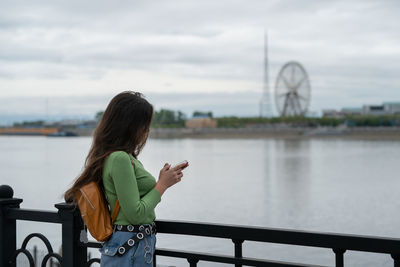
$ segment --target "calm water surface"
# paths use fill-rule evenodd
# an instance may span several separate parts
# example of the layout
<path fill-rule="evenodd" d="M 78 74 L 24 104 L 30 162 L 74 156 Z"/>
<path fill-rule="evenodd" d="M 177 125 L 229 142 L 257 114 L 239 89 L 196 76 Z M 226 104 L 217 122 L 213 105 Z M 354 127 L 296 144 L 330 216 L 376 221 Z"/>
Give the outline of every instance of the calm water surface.
<path fill-rule="evenodd" d="M 400 142 L 382 141 L 361 141 L 334 139 L 296 140 L 261 139 L 195 140 L 191 139 L 177 140 L 154 140 L 149 140 L 139 159 L 156 178 L 165 161 L 173 164 L 186 159 L 191 163 L 181 182 L 166 192 L 156 210 L 158 219 L 185 220 L 295 229 L 384 236 L 400 238 L 400 199 L 399 195 L 400 181 Z M 16 196 L 25 199 L 21 207 L 39 209 L 54 210 L 54 204 L 62 201 L 62 194 L 81 170 L 91 142 L 89 138 L 1 137 L 0 138 L 0 183 L 12 185 Z M 329 250 L 265 244 L 254 242 L 245 242 L 243 250 L 245 256 L 328 265 L 334 266 L 334 254 Z M 183 237 L 175 237 L 159 234 L 156 246 L 228 254 L 233 253 L 233 244 L 229 240 Z M 25 236 L 32 232 L 43 232 L 58 250 L 60 243 L 60 226 L 50 224 L 18 222 L 19 246 Z M 349 266 L 394 266 L 389 256 L 350 252 L 345 254 L 345 263 Z M 185 261 L 158 257 L 158 264 L 173 264 L 177 266 L 188 266 Z M 217 264 L 203 263 L 199 266 L 224 266 Z"/>

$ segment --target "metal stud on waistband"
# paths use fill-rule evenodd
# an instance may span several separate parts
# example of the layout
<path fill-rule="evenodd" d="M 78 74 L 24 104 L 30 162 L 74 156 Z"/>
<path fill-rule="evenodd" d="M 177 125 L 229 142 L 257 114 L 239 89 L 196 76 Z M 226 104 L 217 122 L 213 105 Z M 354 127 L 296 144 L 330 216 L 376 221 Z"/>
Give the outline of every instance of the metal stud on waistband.
<path fill-rule="evenodd" d="M 132 246 L 130 247 L 134 246 L 135 242 L 133 239 L 129 239 L 127 242 L 129 246 Z"/>
<path fill-rule="evenodd" d="M 123 247 L 119 247 L 118 252 L 120 253 L 118 254 L 122 254 L 121 255 L 125 253 L 125 248 Z"/>
<path fill-rule="evenodd" d="M 149 235 L 151 234 L 149 233 L 151 233 L 149 228 L 146 228 L 145 231 L 146 234 Z"/>
<path fill-rule="evenodd" d="M 128 231 L 132 232 L 134 230 L 134 226 L 132 225 L 128 225 L 127 228 Z"/>
<path fill-rule="evenodd" d="M 142 225 L 140 225 L 139 229 L 141 232 L 144 228 L 144 226 Z"/>
<path fill-rule="evenodd" d="M 139 232 L 137 235 L 137 238 L 140 240 L 144 238 L 144 237 L 143 233 Z"/>
<path fill-rule="evenodd" d="M 122 225 L 118 225 L 117 228 L 120 232 L 121 231 L 123 227 Z"/>

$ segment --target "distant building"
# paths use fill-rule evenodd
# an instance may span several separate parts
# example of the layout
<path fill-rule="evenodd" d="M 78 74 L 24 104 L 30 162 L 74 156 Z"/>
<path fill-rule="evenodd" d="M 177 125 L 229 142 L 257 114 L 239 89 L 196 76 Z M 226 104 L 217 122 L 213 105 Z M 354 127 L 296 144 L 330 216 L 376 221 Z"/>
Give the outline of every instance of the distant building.
<path fill-rule="evenodd" d="M 363 105 L 362 111 L 363 115 L 386 115 L 383 105 Z"/>
<path fill-rule="evenodd" d="M 362 115 L 373 116 L 387 115 L 400 114 L 400 102 L 385 102 L 381 105 L 363 105 L 362 108 L 342 108 L 341 111 L 337 111 L 333 109 L 331 109 L 323 110 L 323 117 L 329 117 L 340 118 L 346 116 Z"/>
<path fill-rule="evenodd" d="M 343 116 L 340 112 L 333 109 L 327 109 L 322 111 L 322 116 L 324 117 L 339 118 Z"/>
<path fill-rule="evenodd" d="M 58 129 L 56 128 L 35 128 L 29 127 L 31 128 L 17 127 L 12 127 L 10 128 L 0 128 L 0 135 L 48 135 L 58 133 Z"/>
<path fill-rule="evenodd" d="M 362 109 L 360 108 L 343 108 L 339 111 L 332 109 L 323 110 L 323 117 L 341 118 L 345 116 L 357 115 L 361 115 L 362 113 Z"/>
<path fill-rule="evenodd" d="M 196 116 L 186 121 L 185 124 L 186 128 L 216 128 L 217 126 L 217 121 L 207 116 Z"/>
<path fill-rule="evenodd" d="M 341 113 L 343 116 L 350 115 L 362 115 L 362 110 L 361 108 L 357 108 L 351 107 L 353 108 L 343 108 L 341 109 Z"/>
<path fill-rule="evenodd" d="M 383 105 L 384 109 L 387 114 L 400 114 L 400 102 L 384 102 Z"/>

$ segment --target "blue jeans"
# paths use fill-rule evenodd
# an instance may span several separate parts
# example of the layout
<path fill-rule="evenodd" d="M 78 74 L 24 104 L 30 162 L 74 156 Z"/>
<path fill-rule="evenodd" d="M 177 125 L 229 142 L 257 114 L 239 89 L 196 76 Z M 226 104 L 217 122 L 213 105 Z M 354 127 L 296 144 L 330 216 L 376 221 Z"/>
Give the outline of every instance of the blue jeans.
<path fill-rule="evenodd" d="M 155 247 L 156 239 L 155 234 L 147 235 L 145 234 L 143 239 L 132 247 L 122 256 L 118 256 L 118 248 L 122 245 L 129 239 L 138 232 L 129 232 L 115 231 L 110 239 L 106 242 L 100 250 L 101 254 L 101 266 L 104 267 L 153 267 L 153 256 L 155 252 Z"/>

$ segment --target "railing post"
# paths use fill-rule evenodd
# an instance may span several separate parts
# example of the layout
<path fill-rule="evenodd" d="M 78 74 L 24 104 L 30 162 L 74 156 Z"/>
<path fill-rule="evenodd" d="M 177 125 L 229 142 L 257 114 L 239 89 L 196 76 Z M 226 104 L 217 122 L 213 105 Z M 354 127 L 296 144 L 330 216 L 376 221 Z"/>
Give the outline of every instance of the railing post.
<path fill-rule="evenodd" d="M 11 187 L 6 185 L 1 185 L 0 188 L 0 266 L 6 266 L 15 267 L 17 263 L 11 263 L 11 260 L 16 250 L 16 219 L 7 219 L 7 209 L 12 208 L 19 208 L 19 205 L 22 201 L 22 199 L 13 198 L 13 191 Z"/>
<path fill-rule="evenodd" d="M 393 257 L 394 263 L 394 267 L 400 267 L 400 254 L 391 254 L 392 259 Z"/>
<path fill-rule="evenodd" d="M 336 267 L 344 267 L 344 254 L 346 250 L 345 249 L 335 248 L 333 250 L 335 254 Z"/>
<path fill-rule="evenodd" d="M 198 262 L 199 262 L 199 260 L 194 258 L 188 258 L 187 261 L 189 262 L 190 266 L 191 267 L 196 267 Z"/>
<path fill-rule="evenodd" d="M 87 248 L 81 244 L 80 237 L 80 232 L 83 228 L 83 222 L 81 218 L 79 210 L 73 204 L 61 203 L 55 205 L 62 220 L 62 266 L 69 267 L 69 266 L 80 267 L 86 267 L 87 263 Z"/>
<path fill-rule="evenodd" d="M 242 245 L 244 241 L 245 240 L 233 239 L 232 240 L 233 244 L 234 242 L 235 250 L 235 257 L 238 258 L 242 258 Z M 235 264 L 235 267 L 241 267 L 243 266 L 239 264 Z"/>

